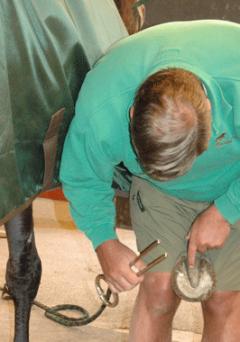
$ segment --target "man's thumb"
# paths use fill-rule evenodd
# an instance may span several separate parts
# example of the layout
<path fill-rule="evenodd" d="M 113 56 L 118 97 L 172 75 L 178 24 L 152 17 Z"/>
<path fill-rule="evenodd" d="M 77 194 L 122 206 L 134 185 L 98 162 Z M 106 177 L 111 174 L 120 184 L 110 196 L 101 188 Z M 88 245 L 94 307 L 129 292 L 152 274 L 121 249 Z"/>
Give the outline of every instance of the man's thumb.
<path fill-rule="evenodd" d="M 194 244 L 190 242 L 188 248 L 188 266 L 191 268 L 193 268 L 195 264 L 196 253 L 197 249 L 195 245 L 196 244 Z"/>

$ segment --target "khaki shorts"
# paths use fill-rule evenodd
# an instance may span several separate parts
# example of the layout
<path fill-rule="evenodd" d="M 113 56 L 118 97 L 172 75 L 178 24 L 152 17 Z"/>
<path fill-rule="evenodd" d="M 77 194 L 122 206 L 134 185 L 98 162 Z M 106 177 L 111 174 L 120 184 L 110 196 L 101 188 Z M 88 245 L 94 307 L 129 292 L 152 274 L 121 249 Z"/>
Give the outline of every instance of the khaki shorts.
<path fill-rule="evenodd" d="M 168 252 L 168 257 L 163 261 L 152 269 L 152 271 L 167 272 L 171 272 L 179 255 L 187 251 L 187 245 L 186 236 L 190 229 L 193 222 L 197 216 L 208 207 L 211 203 L 207 202 L 194 202 L 185 200 L 181 200 L 165 194 L 149 184 L 147 181 L 134 177 L 133 178 L 130 196 L 130 206 L 132 225 L 136 235 L 138 250 L 142 250 L 153 241 L 159 239 L 162 244 L 144 258 L 144 262 L 149 262 L 164 251 Z M 231 234 L 221 249 L 213 249 L 206 252 L 206 256 L 212 261 L 217 280 L 216 289 L 220 291 L 234 291 L 240 290 L 240 220 L 236 224 L 231 226 Z"/>

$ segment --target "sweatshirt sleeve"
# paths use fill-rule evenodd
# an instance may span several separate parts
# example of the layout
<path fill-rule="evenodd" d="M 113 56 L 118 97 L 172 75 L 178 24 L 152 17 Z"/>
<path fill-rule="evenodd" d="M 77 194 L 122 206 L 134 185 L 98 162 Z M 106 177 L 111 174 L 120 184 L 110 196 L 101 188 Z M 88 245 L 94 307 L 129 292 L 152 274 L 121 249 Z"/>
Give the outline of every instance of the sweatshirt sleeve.
<path fill-rule="evenodd" d="M 215 200 L 215 205 L 217 208 L 221 213 L 226 220 L 232 224 L 236 223 L 240 218 L 240 178 L 239 178 L 234 181 L 231 184 L 228 189 L 228 191 L 221 196 Z"/>
<path fill-rule="evenodd" d="M 119 162 L 113 155 L 113 148 L 114 142 L 102 139 L 100 132 L 92 124 L 91 128 L 89 121 L 81 124 L 79 118 L 74 117 L 65 141 L 61 164 L 60 177 L 63 187 L 64 194 L 69 201 L 71 214 L 77 227 L 86 234 L 95 248 L 106 240 L 115 239 L 117 238 L 115 231 L 115 208 L 113 200 L 114 195 L 114 191 L 111 186 L 113 177 L 114 168 Z"/>

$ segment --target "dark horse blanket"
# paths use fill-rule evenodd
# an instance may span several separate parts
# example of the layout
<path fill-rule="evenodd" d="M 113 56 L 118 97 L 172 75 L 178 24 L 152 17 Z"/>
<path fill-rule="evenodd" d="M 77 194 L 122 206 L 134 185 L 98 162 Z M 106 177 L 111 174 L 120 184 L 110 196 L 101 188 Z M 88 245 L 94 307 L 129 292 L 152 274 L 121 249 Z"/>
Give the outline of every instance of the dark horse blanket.
<path fill-rule="evenodd" d="M 25 208 L 40 192 L 58 186 L 58 177 L 59 165 L 64 139 L 70 122 L 74 112 L 74 104 L 85 75 L 94 63 L 107 49 L 114 42 L 128 34 L 112 0 L 97 1 L 93 0 L 53 0 L 49 1 L 41 0 L 1 0 L 0 5 L 0 142 L 0 160 L 1 164 L 0 173 L 0 224 L 4 223 L 19 211 Z"/>

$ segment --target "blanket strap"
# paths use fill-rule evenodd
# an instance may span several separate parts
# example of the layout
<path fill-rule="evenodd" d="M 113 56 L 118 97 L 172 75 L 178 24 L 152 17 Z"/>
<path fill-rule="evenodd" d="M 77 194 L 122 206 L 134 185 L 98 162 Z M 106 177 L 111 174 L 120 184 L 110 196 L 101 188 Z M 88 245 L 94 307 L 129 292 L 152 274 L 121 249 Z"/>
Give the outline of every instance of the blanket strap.
<path fill-rule="evenodd" d="M 62 108 L 56 112 L 51 118 L 50 123 L 43 142 L 43 146 L 45 166 L 44 172 L 43 183 L 43 189 L 44 191 L 50 188 L 53 180 L 55 166 L 57 153 L 57 148 L 59 131 L 64 115 L 65 108 Z"/>

